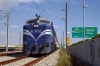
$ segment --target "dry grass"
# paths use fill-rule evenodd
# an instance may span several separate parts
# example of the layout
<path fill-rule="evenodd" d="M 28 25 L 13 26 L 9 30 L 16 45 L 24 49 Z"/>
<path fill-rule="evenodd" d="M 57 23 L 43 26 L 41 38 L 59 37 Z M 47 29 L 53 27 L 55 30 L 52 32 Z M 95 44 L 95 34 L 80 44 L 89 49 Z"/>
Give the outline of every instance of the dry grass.
<path fill-rule="evenodd" d="M 65 48 L 61 48 L 59 54 L 60 55 L 58 61 L 58 62 L 56 66 L 71 66 L 71 56 L 63 49 Z"/>

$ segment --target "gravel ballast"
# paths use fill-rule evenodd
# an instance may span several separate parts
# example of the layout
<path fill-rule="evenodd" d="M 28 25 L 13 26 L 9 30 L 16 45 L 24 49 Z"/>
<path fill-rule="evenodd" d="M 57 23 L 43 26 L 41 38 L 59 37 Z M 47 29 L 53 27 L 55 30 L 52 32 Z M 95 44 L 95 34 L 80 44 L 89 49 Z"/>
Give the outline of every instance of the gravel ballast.
<path fill-rule="evenodd" d="M 56 51 L 52 54 L 51 54 L 47 57 L 38 62 L 34 65 L 32 66 L 56 66 L 59 56 L 59 51 L 61 50 L 58 50 Z"/>
<path fill-rule="evenodd" d="M 34 65 L 32 66 L 56 66 L 59 56 L 59 51 L 61 50 L 58 50 L 56 51 L 43 59 L 42 60 L 38 62 Z M 5 66 L 22 66 L 27 63 L 33 60 L 37 59 L 38 58 L 29 57 L 25 59 L 24 59 L 11 63 L 4 65 Z M 16 58 L 16 57 L 11 56 L 13 57 L 7 56 L 4 56 L 0 57 L 0 62 L 3 61 Z"/>

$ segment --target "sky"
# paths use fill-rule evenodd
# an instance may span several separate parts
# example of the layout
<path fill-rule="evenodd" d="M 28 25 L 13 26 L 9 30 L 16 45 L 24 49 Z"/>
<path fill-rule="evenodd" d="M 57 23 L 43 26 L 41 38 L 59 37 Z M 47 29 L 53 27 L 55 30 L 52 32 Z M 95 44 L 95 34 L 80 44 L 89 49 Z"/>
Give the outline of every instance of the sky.
<path fill-rule="evenodd" d="M 67 13 L 67 32 L 72 32 L 72 27 L 83 27 L 83 0 L 0 0 L 0 45 L 6 45 L 7 41 L 6 43 L 7 35 L 6 36 L 7 32 L 6 29 L 7 27 L 6 26 L 7 18 L 2 16 L 6 16 L 8 12 L 10 13 L 9 16 L 9 46 L 10 44 L 17 45 L 15 44 L 20 45 L 20 31 L 21 33 L 21 38 L 23 35 L 23 26 L 27 20 L 35 18 L 35 14 L 37 14 L 52 21 L 54 25 L 55 30 L 60 44 L 61 42 L 61 38 L 63 38 L 63 30 L 64 32 L 65 30 L 65 20 L 60 19 L 63 18 L 65 19 L 65 4 L 67 3 L 68 6 L 67 7 L 68 12 Z M 94 27 L 94 26 L 98 28 L 98 32 L 100 32 L 100 0 L 85 0 L 85 5 L 86 5 L 89 7 L 85 8 L 85 26 L 88 27 Z M 67 34 L 68 38 L 69 36 L 71 41 L 70 44 L 74 43 L 83 39 L 84 38 L 72 38 L 72 34 Z M 58 16 L 62 18 L 55 17 L 53 14 L 57 15 Z M 46 10 L 50 12 L 48 13 L 43 11 Z M 64 44 L 65 42 L 65 40 L 64 39 Z M 63 8 L 63 12 L 62 10 Z M 53 13 L 51 14 L 49 14 L 51 13 Z M 65 35 L 64 37 L 65 38 Z"/>

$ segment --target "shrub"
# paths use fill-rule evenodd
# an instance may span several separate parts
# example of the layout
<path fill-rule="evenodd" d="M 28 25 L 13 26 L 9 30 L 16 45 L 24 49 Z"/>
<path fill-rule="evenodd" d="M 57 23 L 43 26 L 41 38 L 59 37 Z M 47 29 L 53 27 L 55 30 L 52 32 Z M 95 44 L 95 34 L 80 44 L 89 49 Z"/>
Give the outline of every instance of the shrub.
<path fill-rule="evenodd" d="M 58 61 L 57 65 L 55 66 L 71 66 L 71 58 L 69 54 L 63 49 L 65 48 L 61 48 L 59 54 L 60 55 Z"/>
<path fill-rule="evenodd" d="M 92 39 L 86 39 L 85 42 L 90 40 Z"/>
<path fill-rule="evenodd" d="M 98 34 L 94 36 L 93 35 L 92 39 L 95 39 L 100 37 L 100 34 Z"/>
<path fill-rule="evenodd" d="M 82 41 L 84 40 L 80 41 L 79 41 L 75 43 L 74 43 L 68 47 L 72 46 L 85 42 L 90 40 L 92 39 L 85 39 L 87 40 Z"/>
<path fill-rule="evenodd" d="M 74 43 L 68 47 L 73 46 L 79 44 L 83 42 L 85 42 L 91 40 L 91 39 L 87 39 L 83 41 L 79 41 L 75 43 Z M 100 34 L 98 34 L 94 36 L 91 38 L 93 39 L 100 38 Z"/>

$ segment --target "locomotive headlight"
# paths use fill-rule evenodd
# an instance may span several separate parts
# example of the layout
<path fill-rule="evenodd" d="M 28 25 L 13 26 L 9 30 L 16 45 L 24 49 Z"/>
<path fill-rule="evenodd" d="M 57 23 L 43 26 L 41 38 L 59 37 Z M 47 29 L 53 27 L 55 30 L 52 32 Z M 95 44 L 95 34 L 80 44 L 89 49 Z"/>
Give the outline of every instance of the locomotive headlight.
<path fill-rule="evenodd" d="M 39 27 L 39 24 L 38 23 L 34 23 L 33 26 L 35 28 Z"/>
<path fill-rule="evenodd" d="M 36 25 L 35 23 L 34 27 L 38 27 L 37 23 Z"/>

